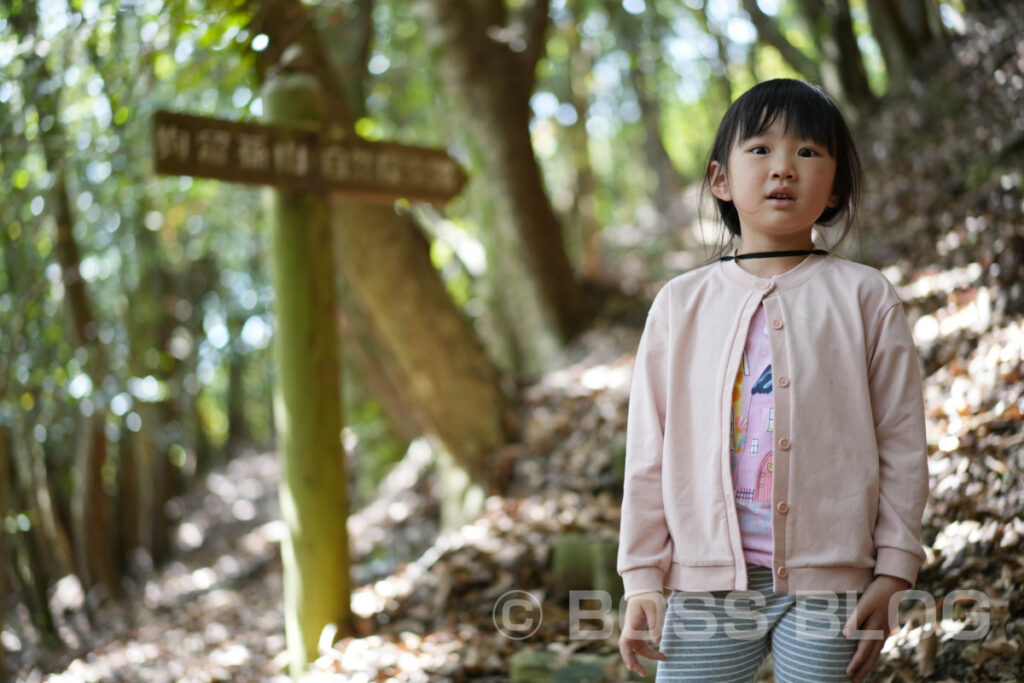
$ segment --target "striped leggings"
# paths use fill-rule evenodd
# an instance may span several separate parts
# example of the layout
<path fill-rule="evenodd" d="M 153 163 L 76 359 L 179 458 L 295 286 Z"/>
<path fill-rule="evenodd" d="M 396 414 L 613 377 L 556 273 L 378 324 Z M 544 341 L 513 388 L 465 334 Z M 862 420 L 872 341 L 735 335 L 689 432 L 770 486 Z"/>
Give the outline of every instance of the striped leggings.
<path fill-rule="evenodd" d="M 859 640 L 846 638 L 839 632 L 856 603 L 856 594 L 833 594 L 809 596 L 794 596 L 772 592 L 772 574 L 769 568 L 750 564 L 748 568 L 749 591 L 705 593 L 673 592 L 669 598 L 660 646 L 668 661 L 658 663 L 656 682 L 665 683 L 693 681 L 724 683 L 751 683 L 768 652 L 774 653 L 774 679 L 780 683 L 826 683 L 852 680 L 844 671 L 856 649 Z"/>

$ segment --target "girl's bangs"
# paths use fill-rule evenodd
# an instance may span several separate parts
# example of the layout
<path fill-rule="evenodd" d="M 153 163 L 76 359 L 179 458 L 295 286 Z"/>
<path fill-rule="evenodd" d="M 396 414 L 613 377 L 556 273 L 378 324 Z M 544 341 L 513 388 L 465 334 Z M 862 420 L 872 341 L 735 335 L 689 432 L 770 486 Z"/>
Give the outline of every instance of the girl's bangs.
<path fill-rule="evenodd" d="M 777 121 L 781 121 L 785 131 L 825 146 L 833 156 L 836 152 L 836 114 L 830 102 L 821 95 L 802 84 L 801 88 L 784 88 L 790 92 L 767 92 L 747 103 L 746 111 L 739 116 L 742 121 L 739 140 L 742 141 L 761 134 Z"/>

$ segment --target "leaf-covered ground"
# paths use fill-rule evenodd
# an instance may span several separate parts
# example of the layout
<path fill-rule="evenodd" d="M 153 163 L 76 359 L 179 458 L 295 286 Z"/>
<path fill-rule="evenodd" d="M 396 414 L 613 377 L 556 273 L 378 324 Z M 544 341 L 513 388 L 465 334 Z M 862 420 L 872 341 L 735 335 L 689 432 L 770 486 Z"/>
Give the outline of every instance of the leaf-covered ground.
<path fill-rule="evenodd" d="M 873 676 L 876 681 L 1024 681 L 1024 557 L 1020 551 L 1024 527 L 1024 196 L 1024 10 L 1014 10 L 1015 16 L 997 23 L 973 23 L 956 47 L 957 61 L 940 66 L 928 85 L 911 84 L 911 96 L 888 105 L 858 129 L 869 182 L 858 256 L 884 268 L 905 300 L 925 366 L 931 496 L 925 519 L 926 562 L 917 587 L 935 597 L 935 612 L 908 604 Z M 349 520 L 355 560 L 357 633 L 323 652 L 308 676 L 315 680 L 364 681 L 507 680 L 511 657 L 522 650 L 546 651 L 565 665 L 564 680 L 625 680 L 615 654 L 615 633 L 596 639 L 573 638 L 566 602 L 553 594 L 551 569 L 555 540 L 563 533 L 615 539 L 619 513 L 618 482 L 629 380 L 639 329 L 607 321 L 568 350 L 564 365 L 525 390 L 519 412 L 524 440 L 497 455 L 495 465 L 512 478 L 508 495 L 486 499 L 482 516 L 458 531 L 437 535 L 437 479 L 429 446 L 418 442 L 384 485 L 379 500 Z M 129 601 L 102 607 L 90 627 L 76 605 L 82 601 L 73 584 L 63 584 L 53 598 L 64 610 L 62 632 L 70 648 L 50 652 L 29 641 L 16 626 L 3 632 L 12 663 L 23 680 L 267 680 L 281 675 L 285 665 L 274 456 L 250 453 L 214 475 L 186 500 L 180 559 L 142 583 Z M 508 591 L 519 591 L 538 627 L 530 637 L 515 639 L 499 632 L 494 608 Z M 973 602 L 957 598 L 975 590 Z"/>

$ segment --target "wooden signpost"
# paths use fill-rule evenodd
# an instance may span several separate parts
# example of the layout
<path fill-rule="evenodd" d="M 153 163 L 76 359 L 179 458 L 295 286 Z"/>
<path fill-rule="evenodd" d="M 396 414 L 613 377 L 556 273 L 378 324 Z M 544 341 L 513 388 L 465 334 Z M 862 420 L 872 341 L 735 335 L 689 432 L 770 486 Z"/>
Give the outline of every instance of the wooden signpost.
<path fill-rule="evenodd" d="M 353 137 L 338 139 L 317 132 L 323 116 L 319 84 L 313 76 L 292 68 L 267 81 L 263 89 L 269 124 L 241 123 L 163 111 L 154 114 L 153 147 L 156 172 L 270 186 L 282 191 L 267 192 L 271 275 L 274 291 L 276 388 L 274 405 L 281 462 L 282 518 L 289 530 L 281 544 L 286 632 L 291 674 L 297 678 L 316 654 L 325 627 L 331 623 L 344 631 L 350 619 L 351 584 L 346 523 L 348 513 L 347 482 L 341 440 L 342 416 L 335 274 L 337 252 L 354 264 L 352 281 L 362 283 L 362 294 L 378 312 L 381 329 L 390 330 L 394 356 L 407 376 L 415 400 L 432 408 L 423 412 L 438 433 L 452 436 L 453 452 L 468 457 L 493 452 L 503 441 L 501 386 L 481 345 L 472 343 L 473 329 L 452 303 L 419 238 L 396 211 L 365 205 L 369 202 L 390 204 L 401 198 L 443 205 L 461 190 L 468 176 L 443 150 L 367 141 Z M 388 264 L 404 276 L 379 288 L 364 270 L 379 270 Z M 425 310 L 436 324 L 433 332 L 405 343 L 408 331 L 420 325 Z M 450 352 L 446 362 L 436 362 L 440 348 Z M 398 291 L 403 305 L 393 305 Z M 332 194 L 343 201 L 328 202 Z"/>
<path fill-rule="evenodd" d="M 461 190 L 468 178 L 461 167 L 442 150 L 357 139 L 329 139 L 312 130 L 239 122 L 161 111 L 154 114 L 154 140 L 155 170 L 160 174 L 187 175 L 249 184 L 270 185 L 294 191 L 334 193 L 359 201 L 390 203 L 399 198 L 443 205 Z"/>

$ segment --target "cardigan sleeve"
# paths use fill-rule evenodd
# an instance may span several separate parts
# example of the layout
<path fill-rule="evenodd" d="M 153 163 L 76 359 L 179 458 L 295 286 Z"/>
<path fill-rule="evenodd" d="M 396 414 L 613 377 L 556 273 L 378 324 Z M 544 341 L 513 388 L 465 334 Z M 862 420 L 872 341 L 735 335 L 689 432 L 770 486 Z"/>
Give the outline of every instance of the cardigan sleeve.
<path fill-rule="evenodd" d="M 879 457 L 879 493 L 878 514 L 874 531 L 876 554 L 875 575 L 884 574 L 903 578 L 914 586 L 919 567 L 925 558 L 920 539 L 923 513 L 928 496 L 928 472 L 922 384 L 916 348 L 901 304 L 895 303 L 887 309 L 881 319 L 869 367 L 870 390 Z"/>
<path fill-rule="evenodd" d="M 641 592 L 662 591 L 664 577 L 670 565 L 672 550 L 662 496 L 662 461 L 666 408 L 666 386 L 669 373 L 667 353 L 667 327 L 654 313 L 653 306 L 638 347 L 629 398 L 626 433 L 626 457 L 617 569 L 623 580 L 626 599 Z"/>

